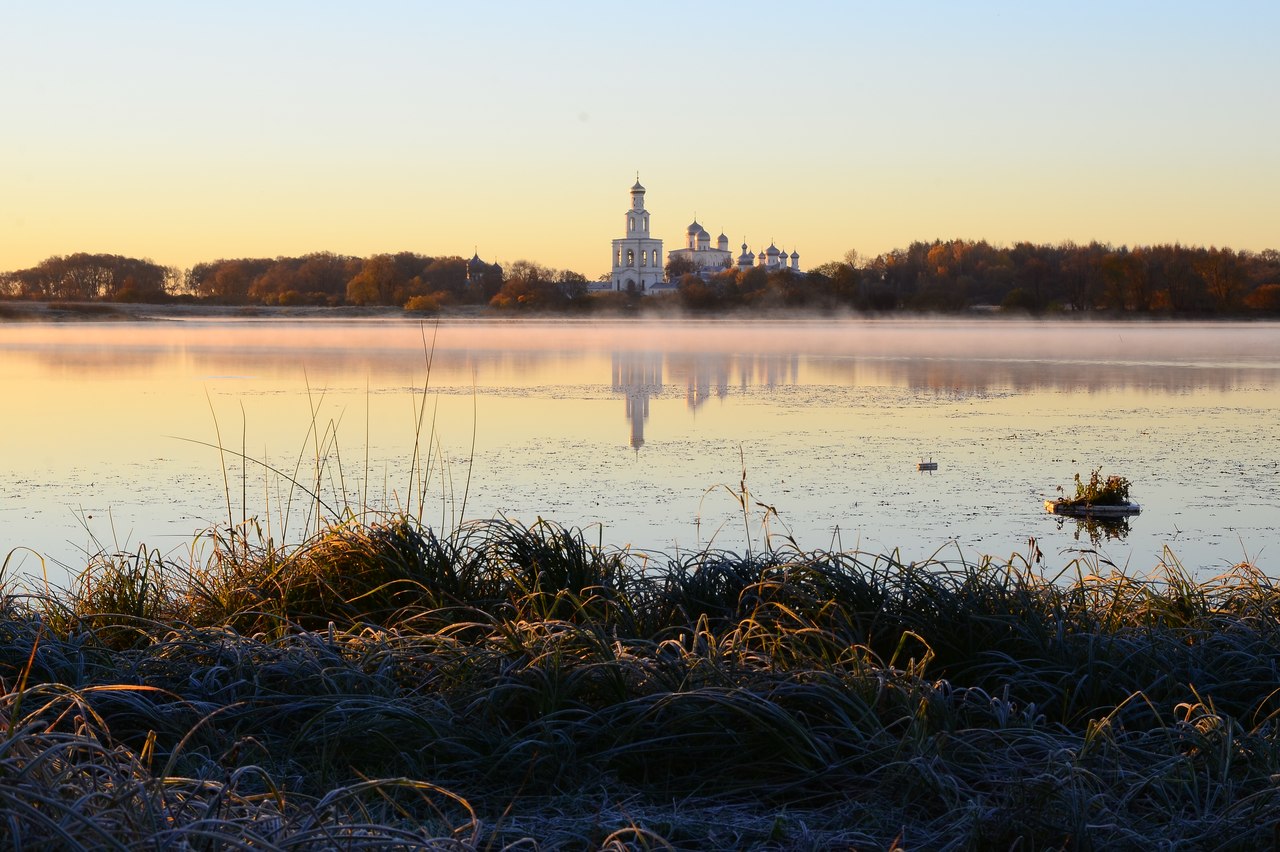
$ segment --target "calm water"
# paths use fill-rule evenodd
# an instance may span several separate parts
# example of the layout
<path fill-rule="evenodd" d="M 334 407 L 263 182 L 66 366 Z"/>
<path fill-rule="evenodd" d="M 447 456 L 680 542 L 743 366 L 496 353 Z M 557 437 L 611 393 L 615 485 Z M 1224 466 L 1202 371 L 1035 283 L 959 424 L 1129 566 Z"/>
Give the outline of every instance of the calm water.
<path fill-rule="evenodd" d="M 454 322 L 436 326 L 394 321 L 200 321 L 0 325 L 0 390 L 6 409 L 0 451 L 0 555 L 16 547 L 9 573 L 38 573 L 38 552 L 52 565 L 82 566 L 86 550 L 148 547 L 186 554 L 201 529 L 255 516 L 278 537 L 301 535 L 311 503 L 287 481 L 315 482 L 328 505 L 418 506 L 427 472 L 425 518 L 437 525 L 500 514 L 529 523 L 540 517 L 593 528 L 592 539 L 656 550 L 761 543 L 765 526 L 806 546 L 900 552 L 904 559 L 1027 553 L 1034 538 L 1050 567 L 1062 567 L 1083 550 L 1138 571 L 1155 567 L 1166 547 L 1188 568 L 1214 572 L 1246 559 L 1280 574 L 1280 325 L 1161 325 L 954 321 L 860 321 L 772 323 Z M 1061 524 L 1043 511 L 1043 501 L 1096 466 L 1128 477 L 1143 511 L 1124 538 L 1093 541 L 1071 520 Z M 743 473 L 750 497 L 746 518 L 739 503 Z M 915 471 L 922 457 L 939 463 L 934 474 Z"/>

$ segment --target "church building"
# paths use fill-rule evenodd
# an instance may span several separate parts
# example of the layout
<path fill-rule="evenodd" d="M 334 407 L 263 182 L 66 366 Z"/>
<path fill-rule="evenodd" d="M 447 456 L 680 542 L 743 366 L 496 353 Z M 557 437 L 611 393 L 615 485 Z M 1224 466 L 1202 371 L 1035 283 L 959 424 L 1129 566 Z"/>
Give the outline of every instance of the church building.
<path fill-rule="evenodd" d="M 644 206 L 645 189 L 637 179 L 630 191 L 631 203 L 626 215 L 626 236 L 612 241 L 613 255 L 610 289 L 616 291 L 647 292 L 663 282 L 664 274 L 662 240 L 651 238 L 649 215 Z"/>
<path fill-rule="evenodd" d="M 485 262 L 478 257 L 478 249 L 466 264 L 466 279 L 468 286 L 475 288 L 483 286 L 487 282 L 500 285 L 502 281 L 502 267 L 496 263 L 490 264 Z"/>
<path fill-rule="evenodd" d="M 704 271 L 714 273 L 732 267 L 733 259 L 729 247 L 728 237 L 723 233 L 718 236 L 715 249 L 710 246 L 710 235 L 695 219 L 686 230 L 686 243 L 685 248 L 669 251 L 668 260 L 684 259 L 690 263 L 692 269 L 700 273 Z"/>
<path fill-rule="evenodd" d="M 784 250 L 779 250 L 773 243 L 758 255 L 750 252 L 745 241 L 742 245 L 742 254 L 738 257 L 737 268 L 742 271 L 748 271 L 754 266 L 761 267 L 768 271 L 777 271 L 788 267 L 793 273 L 802 274 L 799 265 L 799 254 L 793 250 L 790 255 Z"/>
<path fill-rule="evenodd" d="M 631 204 L 625 216 L 626 236 L 612 240 L 612 269 L 608 284 L 599 286 L 613 291 L 649 293 L 674 291 L 676 282 L 664 282 L 665 271 L 662 240 L 651 237 L 649 212 L 644 207 L 645 189 L 640 183 L 638 179 L 630 190 Z M 688 261 L 695 273 L 705 278 L 735 267 L 744 272 L 756 267 L 772 272 L 788 269 L 800 275 L 799 254 L 793 250 L 790 254 L 772 244 L 757 255 L 749 251 L 745 242 L 735 264 L 727 236 L 721 232 L 712 248 L 710 234 L 696 220 L 686 228 L 686 242 L 684 248 L 672 250 L 666 260 L 684 259 Z"/>

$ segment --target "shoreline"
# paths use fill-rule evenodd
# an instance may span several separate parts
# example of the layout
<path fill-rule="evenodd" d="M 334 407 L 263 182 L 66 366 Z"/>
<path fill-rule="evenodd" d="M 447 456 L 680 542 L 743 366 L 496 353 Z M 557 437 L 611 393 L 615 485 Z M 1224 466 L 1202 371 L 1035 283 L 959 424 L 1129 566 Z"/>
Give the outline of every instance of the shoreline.
<path fill-rule="evenodd" d="M 1275 316 L 1206 315 L 1137 315 L 1107 312 L 1060 312 L 1039 314 L 1005 313 L 996 308 L 974 308 L 956 313 L 894 311 L 886 313 L 813 310 L 694 312 L 679 310 L 593 311 L 559 312 L 536 311 L 519 312 L 499 311 L 485 305 L 450 306 L 430 314 L 413 312 L 390 306 L 306 306 L 228 305 L 183 302 L 159 303 L 69 302 L 0 299 L 0 326 L 9 323 L 111 322 L 160 322 L 190 319 L 235 320 L 347 320 L 494 321 L 517 322 L 524 320 L 636 321 L 757 322 L 837 321 L 842 320 L 883 321 L 947 320 L 977 322 L 1110 322 L 1144 324 L 1208 323 L 1243 324 L 1274 322 Z"/>
<path fill-rule="evenodd" d="M 0 301 L 0 322 L 64 322 L 163 321 L 171 319 L 319 319 L 323 318 L 356 319 L 400 318 L 416 316 L 398 308 L 349 306 L 335 307 L 298 306 L 291 307 L 252 305 L 220 305 L 189 303 L 138 303 L 14 301 Z M 460 308 L 455 316 L 466 316 Z"/>

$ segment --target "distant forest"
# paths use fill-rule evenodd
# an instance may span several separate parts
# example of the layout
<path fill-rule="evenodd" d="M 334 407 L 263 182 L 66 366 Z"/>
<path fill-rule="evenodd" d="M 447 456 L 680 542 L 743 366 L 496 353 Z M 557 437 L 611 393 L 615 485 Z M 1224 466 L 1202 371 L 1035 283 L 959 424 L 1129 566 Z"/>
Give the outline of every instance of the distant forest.
<path fill-rule="evenodd" d="M 583 275 L 519 260 L 506 269 L 453 256 L 435 257 L 406 252 L 361 258 L 327 253 L 269 259 L 224 259 L 201 263 L 185 271 L 134 258 L 86 253 L 51 257 L 33 268 L 0 273 L 0 297 L 52 301 L 201 302 L 224 305 L 392 306 L 427 313 L 462 305 L 490 306 L 493 310 L 577 311 L 679 307 L 704 312 L 783 308 L 829 310 L 952 312 L 993 308 L 1026 313 L 1091 312 L 1194 316 L 1280 315 L 1280 253 L 1168 245 L 1129 248 L 1093 243 L 991 245 L 984 241 L 923 241 L 870 259 L 852 253 L 798 275 L 788 270 L 729 269 L 705 279 L 669 264 L 668 277 L 679 282 L 674 293 L 654 298 L 608 292 L 592 293 Z"/>

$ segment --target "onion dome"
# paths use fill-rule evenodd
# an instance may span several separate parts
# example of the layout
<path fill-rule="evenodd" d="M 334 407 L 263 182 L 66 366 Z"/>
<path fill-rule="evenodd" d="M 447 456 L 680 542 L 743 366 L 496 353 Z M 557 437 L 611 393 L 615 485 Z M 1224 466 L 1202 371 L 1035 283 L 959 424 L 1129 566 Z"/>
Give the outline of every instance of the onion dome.
<path fill-rule="evenodd" d="M 798 260 L 799 256 L 798 252 L 794 251 L 790 254 L 790 259 L 794 260 Z"/>
<path fill-rule="evenodd" d="M 472 270 L 477 269 L 481 269 L 488 266 L 478 257 L 478 252 L 472 255 L 474 256 L 467 262 L 467 267 Z"/>
<path fill-rule="evenodd" d="M 771 243 L 765 253 L 770 257 L 776 257 L 779 255 L 779 251 L 775 245 Z"/>
<path fill-rule="evenodd" d="M 644 193 L 645 189 L 637 179 L 636 183 L 632 186 L 631 191 L 633 193 Z"/>
<path fill-rule="evenodd" d="M 697 236 L 702 230 L 701 225 L 695 220 L 690 224 L 686 230 L 686 234 L 689 236 Z"/>

